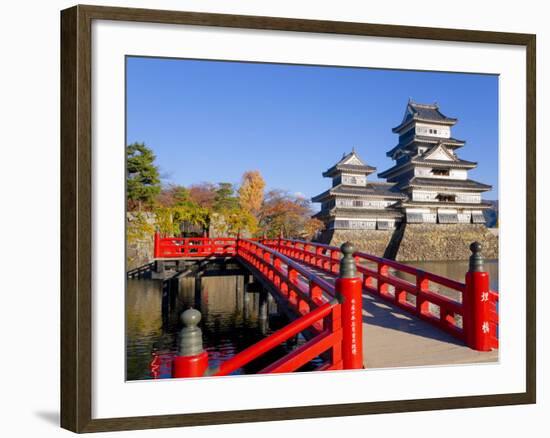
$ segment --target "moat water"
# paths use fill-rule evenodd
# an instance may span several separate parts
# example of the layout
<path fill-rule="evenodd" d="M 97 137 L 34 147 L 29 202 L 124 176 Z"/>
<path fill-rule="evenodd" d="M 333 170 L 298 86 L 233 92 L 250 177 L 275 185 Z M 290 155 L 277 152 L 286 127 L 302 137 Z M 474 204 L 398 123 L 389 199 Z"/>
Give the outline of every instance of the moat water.
<path fill-rule="evenodd" d="M 204 347 L 209 354 L 209 365 L 214 366 L 226 360 L 287 324 L 289 320 L 277 309 L 277 303 L 265 292 L 253 292 L 245 291 L 244 275 L 203 277 L 199 280 L 191 277 L 173 280 L 171 286 L 159 280 L 127 279 L 126 306 L 126 380 L 138 380 L 170 377 L 170 357 L 177 352 L 177 338 L 182 326 L 179 318 L 182 312 L 191 306 L 201 309 L 202 319 L 200 324 L 203 334 Z M 232 374 L 254 374 L 305 341 L 301 335 L 290 339 L 282 345 L 240 369 Z M 150 365 L 157 355 L 161 367 L 156 370 Z M 310 370 L 322 363 L 314 361 L 307 366 L 302 371 Z"/>
<path fill-rule="evenodd" d="M 204 347 L 208 351 L 211 365 L 215 365 L 228 359 L 286 324 L 288 320 L 278 309 L 275 301 L 265 292 L 245 292 L 245 280 L 243 275 L 204 277 L 198 281 L 192 277 L 172 281 L 169 288 L 167 283 L 157 280 L 127 279 L 126 304 L 126 380 L 138 380 L 170 377 L 170 357 L 177 352 L 177 336 L 182 327 L 179 318 L 182 311 L 191 306 L 199 308 L 202 313 L 201 327 L 203 334 Z M 468 269 L 468 261 L 420 262 L 405 262 L 426 271 L 462 282 Z M 238 370 L 233 374 L 254 374 L 305 341 L 301 335 L 288 341 L 278 348 Z M 490 275 L 492 290 L 498 290 L 498 260 L 486 261 L 485 266 Z M 314 361 L 302 370 L 312 370 L 321 361 Z M 159 359 L 160 367 L 151 367 L 155 357 Z M 439 291 L 456 299 L 452 292 Z M 411 280 L 408 276 L 397 273 L 405 279 Z"/>

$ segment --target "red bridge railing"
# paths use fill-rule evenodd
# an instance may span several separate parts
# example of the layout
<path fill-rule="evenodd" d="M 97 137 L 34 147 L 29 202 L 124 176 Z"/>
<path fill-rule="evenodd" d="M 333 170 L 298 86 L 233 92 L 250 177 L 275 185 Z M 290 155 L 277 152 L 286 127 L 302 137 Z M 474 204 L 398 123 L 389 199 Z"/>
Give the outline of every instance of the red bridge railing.
<path fill-rule="evenodd" d="M 203 237 L 191 238 L 169 237 L 161 237 L 159 233 L 155 233 L 154 242 L 154 259 L 165 258 L 209 257 L 212 256 L 232 256 L 236 255 L 236 245 L 237 239 L 233 238 L 213 238 Z"/>
<path fill-rule="evenodd" d="M 489 280 L 487 272 L 468 272 L 465 284 L 391 260 L 356 251 L 354 255 L 357 265 L 357 270 L 362 274 L 362 285 L 365 291 L 387 300 L 460 339 L 472 348 L 485 351 L 498 347 L 498 293 L 489 289 Z M 283 254 L 326 273 L 334 275 L 339 269 L 341 252 L 340 248 L 321 244 L 280 238 L 264 240 L 265 244 Z"/>
<path fill-rule="evenodd" d="M 236 256 L 295 312 L 298 318 L 278 331 L 234 356 L 214 369 L 208 367 L 208 356 L 202 348 L 202 338 L 182 349 L 172 360 L 172 377 L 194 377 L 204 375 L 227 375 L 247 364 L 299 333 L 307 332 L 309 338 L 307 342 L 265 368 L 259 373 L 294 372 L 316 357 L 323 357 L 323 363 L 318 370 L 362 368 L 362 291 L 381 297 L 460 339 L 475 350 L 488 351 L 498 347 L 498 293 L 490 290 L 488 272 L 483 272 L 479 244 L 472 244 L 472 256 L 465 284 L 391 260 L 360 252 L 354 252 L 350 243 L 341 248 L 320 244 L 289 239 L 179 238 L 164 238 L 155 234 L 155 258 L 183 258 L 221 256 Z M 189 340 L 200 335 L 200 312 L 190 309 L 182 315 L 185 326 L 179 338 Z M 334 284 L 322 278 L 320 274 L 328 274 L 335 278 Z"/>
<path fill-rule="evenodd" d="M 318 356 L 324 361 L 316 370 L 357 369 L 363 366 L 361 322 L 361 291 L 359 278 L 340 278 L 334 286 L 321 278 L 312 274 L 299 263 L 258 242 L 244 239 L 237 243 L 237 254 L 241 260 L 288 303 L 289 307 L 301 316 L 273 334 L 244 350 L 215 368 L 207 369 L 208 357 L 204 351 L 186 351 L 173 359 L 173 377 L 191 377 L 205 374 L 218 376 L 227 375 L 247 364 L 296 335 L 306 331 L 310 332 L 309 340 L 302 345 L 260 371 L 259 373 L 278 373 L 295 371 Z M 186 325 L 180 338 L 189 340 L 189 333 L 197 333 L 198 320 L 190 316 L 193 311 L 188 309 L 182 317 Z M 347 256 L 353 262 L 351 251 Z M 346 303 L 341 304 L 339 298 Z"/>

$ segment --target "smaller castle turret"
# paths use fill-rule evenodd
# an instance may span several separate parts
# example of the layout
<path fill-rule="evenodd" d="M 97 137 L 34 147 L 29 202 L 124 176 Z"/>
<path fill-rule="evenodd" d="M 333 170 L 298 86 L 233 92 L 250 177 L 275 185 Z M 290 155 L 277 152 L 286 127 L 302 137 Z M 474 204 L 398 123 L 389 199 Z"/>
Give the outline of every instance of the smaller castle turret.
<path fill-rule="evenodd" d="M 367 165 L 354 150 L 344 155 L 341 160 L 323 173 L 324 177 L 332 178 L 332 188 L 312 198 L 313 202 L 321 203 L 321 211 L 314 216 L 324 222 L 327 230 L 341 229 L 362 230 L 383 230 L 394 229 L 401 220 L 402 214 L 394 206 L 399 202 L 408 198 L 397 190 L 394 183 L 368 181 L 368 176 L 376 171 L 374 167 Z"/>

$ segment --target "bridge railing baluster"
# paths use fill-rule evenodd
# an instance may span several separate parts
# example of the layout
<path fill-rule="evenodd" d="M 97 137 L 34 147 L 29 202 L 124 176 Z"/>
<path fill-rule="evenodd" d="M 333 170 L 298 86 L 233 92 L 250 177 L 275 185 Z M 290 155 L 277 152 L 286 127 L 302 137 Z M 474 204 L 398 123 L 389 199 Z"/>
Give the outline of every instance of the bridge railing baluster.
<path fill-rule="evenodd" d="M 463 302 L 468 301 L 466 284 L 431 273 L 423 272 L 418 277 L 416 268 L 391 260 L 360 252 L 354 254 L 359 271 L 362 275 L 363 286 L 367 292 L 375 293 L 389 301 L 446 331 L 469 344 L 466 338 L 466 322 L 475 318 L 467 313 L 468 309 Z M 289 254 L 291 258 L 302 261 L 309 266 L 314 266 L 334 276 L 339 264 L 336 260 L 341 254 L 339 248 L 323 244 L 283 239 L 282 245 L 299 249 Z M 486 316 L 482 323 L 492 348 L 498 348 L 498 293 L 489 290 L 488 302 L 484 301 L 488 310 L 484 311 Z M 486 299 L 486 292 L 482 298 Z M 406 279 L 412 277 L 411 281 Z"/>

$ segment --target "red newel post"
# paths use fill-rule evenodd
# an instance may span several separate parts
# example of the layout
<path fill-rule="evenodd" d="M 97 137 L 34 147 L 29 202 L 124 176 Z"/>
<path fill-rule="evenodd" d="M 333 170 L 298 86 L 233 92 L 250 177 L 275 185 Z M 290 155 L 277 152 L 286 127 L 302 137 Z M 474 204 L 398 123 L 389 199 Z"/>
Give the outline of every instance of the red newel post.
<path fill-rule="evenodd" d="M 362 316 L 362 283 L 357 273 L 355 260 L 353 256 L 354 248 L 350 242 L 346 242 L 341 247 L 343 257 L 340 262 L 340 274 L 336 281 L 336 291 L 342 307 L 341 312 L 343 338 L 342 345 L 343 369 L 363 369 Z"/>
<path fill-rule="evenodd" d="M 178 356 L 175 357 L 172 364 L 172 378 L 195 377 L 200 377 L 204 375 L 208 367 L 208 356 L 207 352 L 203 350 L 202 339 L 202 332 L 198 325 L 201 319 L 201 313 L 195 309 L 188 309 L 181 314 L 181 319 L 184 324 L 184 328 L 180 331 L 179 338 L 179 349 Z"/>
<path fill-rule="evenodd" d="M 489 273 L 484 271 L 483 258 L 481 254 L 481 243 L 475 242 L 469 246 L 472 253 L 470 257 L 469 270 L 466 275 L 466 289 L 463 301 L 465 311 L 463 323 L 466 337 L 466 344 L 471 348 L 478 351 L 490 351 L 490 327 L 489 318 L 490 312 L 489 289 Z"/>
<path fill-rule="evenodd" d="M 160 234 L 158 230 L 156 230 L 154 236 L 154 258 L 159 258 L 160 256 Z"/>

